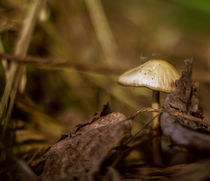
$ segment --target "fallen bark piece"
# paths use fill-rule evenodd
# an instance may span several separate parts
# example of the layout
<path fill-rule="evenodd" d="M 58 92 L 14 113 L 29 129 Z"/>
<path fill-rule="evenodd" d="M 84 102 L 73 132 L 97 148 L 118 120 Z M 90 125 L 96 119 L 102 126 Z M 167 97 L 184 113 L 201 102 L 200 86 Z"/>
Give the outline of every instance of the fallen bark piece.
<path fill-rule="evenodd" d="M 115 145 L 122 137 L 129 133 L 130 135 L 131 125 L 131 120 L 126 120 L 126 117 L 121 113 L 111 113 L 107 115 L 100 118 L 101 114 L 97 114 L 92 117 L 88 122 L 78 127 L 68 135 L 66 135 L 61 139 L 47 151 L 39 163 L 34 168 L 35 172 L 40 175 L 39 178 L 44 181 L 63 181 L 80 180 L 89 181 L 94 180 L 94 174 L 99 168 L 101 163 L 107 154 Z"/>
<path fill-rule="evenodd" d="M 173 142 L 180 146 L 191 148 L 198 150 L 210 151 L 210 147 L 209 143 L 210 139 L 210 131 L 208 130 L 208 126 L 202 120 L 203 116 L 200 105 L 199 106 L 199 101 L 196 90 L 196 84 L 192 82 L 192 60 L 185 60 L 186 70 L 182 72 L 182 75 L 180 79 L 176 81 L 176 86 L 177 86 L 175 91 L 167 95 L 164 101 L 163 106 L 164 111 L 161 116 L 161 128 L 164 134 L 170 137 Z M 190 119 L 186 119 L 180 116 L 174 116 L 171 114 L 169 114 L 173 112 L 177 112 L 187 114 L 191 116 L 195 116 L 201 120 L 201 121 L 195 121 Z"/>
<path fill-rule="evenodd" d="M 176 111 L 182 112 L 187 114 L 189 112 L 192 94 L 191 95 L 192 91 L 192 60 L 187 60 L 189 59 L 185 60 L 186 68 L 186 70 L 182 72 L 181 78 L 180 79 L 176 81 L 176 87 L 175 91 L 167 95 L 163 103 L 163 108 L 167 111 L 171 112 Z"/>

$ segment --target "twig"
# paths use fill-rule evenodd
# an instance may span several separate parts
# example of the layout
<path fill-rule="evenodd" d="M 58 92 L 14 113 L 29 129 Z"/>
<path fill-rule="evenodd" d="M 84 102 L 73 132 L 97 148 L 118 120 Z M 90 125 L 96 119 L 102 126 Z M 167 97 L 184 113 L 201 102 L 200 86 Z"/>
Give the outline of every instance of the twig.
<path fill-rule="evenodd" d="M 94 72 L 104 74 L 117 74 L 115 75 L 122 73 L 127 70 L 131 68 L 132 67 L 118 66 L 116 67 L 108 66 L 104 64 L 98 64 L 82 62 L 79 62 L 66 59 L 45 58 L 29 56 L 16 56 L 9 54 L 4 53 L 0 53 L 0 58 L 2 59 L 6 59 L 10 61 L 22 64 L 30 64 L 36 66 L 40 66 L 42 67 L 47 66 L 50 68 L 72 68 L 72 67 L 78 70 L 83 71 Z M 201 71 L 197 70 L 194 70 L 193 78 L 196 80 L 209 82 L 210 80 L 210 73 L 208 72 Z"/>
<path fill-rule="evenodd" d="M 179 112 L 167 112 L 172 115 L 177 116 L 190 120 L 197 122 L 202 122 L 203 120 L 204 119 L 199 118 L 186 114 Z"/>
<path fill-rule="evenodd" d="M 126 119 L 133 119 L 139 114 L 143 112 L 161 112 L 161 109 L 154 109 L 150 107 L 146 107 L 148 108 L 143 108 L 137 111 Z"/>
<path fill-rule="evenodd" d="M 203 119 L 193 116 L 183 113 L 176 111 L 172 112 L 168 112 L 168 113 L 175 116 L 179 116 L 185 119 L 187 119 L 198 122 L 202 122 L 203 120 Z M 163 112 L 167 112 L 168 111 L 166 111 L 163 109 L 155 109 L 148 107 L 147 108 L 143 108 L 137 111 L 128 117 L 127 119 L 134 119 L 139 113 L 146 112 L 161 112 L 159 113 Z"/>
<path fill-rule="evenodd" d="M 142 128 L 138 131 L 132 136 L 129 138 L 125 144 L 126 146 L 131 141 L 145 129 L 156 117 L 160 116 L 161 113 L 165 111 L 161 109 L 155 109 L 148 107 L 147 108 L 143 108 L 137 111 L 128 117 L 124 120 L 123 121 L 133 120 L 137 115 L 143 112 L 160 112 L 150 120 L 145 123 Z M 179 116 L 185 119 L 194 120 L 192 121 L 201 122 L 204 120 L 193 116 L 178 112 L 170 112 L 168 113 L 175 116 Z"/>
<path fill-rule="evenodd" d="M 102 64 L 85 63 L 81 62 L 71 61 L 64 59 L 43 58 L 38 57 L 26 56 L 16 56 L 8 54 L 2 53 L 0 53 L 0 57 L 3 58 L 7 59 L 9 61 L 14 61 L 23 64 L 31 64 L 39 66 L 52 66 L 57 68 L 58 67 L 64 67 L 62 68 L 72 67 L 82 71 L 90 71 L 99 73 L 103 73 L 118 74 L 123 72 L 129 68 L 115 67 L 110 67 L 106 65 Z"/>
<path fill-rule="evenodd" d="M 124 143 L 126 145 L 132 141 L 134 139 L 148 126 L 149 126 L 150 123 L 157 117 L 161 114 L 161 112 L 159 113 L 150 120 L 145 123 L 141 129 L 140 129 L 133 135 Z M 154 112 L 156 112 L 155 110 Z"/>

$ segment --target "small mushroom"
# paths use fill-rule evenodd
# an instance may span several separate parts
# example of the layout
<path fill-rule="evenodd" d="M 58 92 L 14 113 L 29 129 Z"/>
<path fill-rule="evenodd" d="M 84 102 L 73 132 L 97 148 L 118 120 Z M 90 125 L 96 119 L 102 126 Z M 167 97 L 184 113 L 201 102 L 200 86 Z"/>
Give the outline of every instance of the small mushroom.
<path fill-rule="evenodd" d="M 162 60 L 150 60 L 145 63 L 124 73 L 119 77 L 118 82 L 120 84 L 124 86 L 139 87 L 146 87 L 152 90 L 153 93 L 152 98 L 152 108 L 157 109 L 160 107 L 160 103 L 159 98 L 160 92 L 164 92 L 169 93 L 175 90 L 175 82 L 178 78 L 179 80 L 180 75 L 175 68 L 171 64 L 166 61 Z M 160 137 L 159 131 L 160 127 L 159 119 L 157 116 L 157 118 L 153 120 L 152 131 L 153 129 L 152 133 L 154 137 L 153 142 L 153 153 L 157 155 L 159 154 L 160 155 L 160 138 L 157 137 L 159 136 Z M 160 156 L 157 156 L 158 157 L 154 157 L 154 163 L 157 164 L 161 162 Z M 157 115 L 157 113 L 153 111 L 153 117 Z M 157 139 L 159 139 L 159 143 L 157 143 Z"/>

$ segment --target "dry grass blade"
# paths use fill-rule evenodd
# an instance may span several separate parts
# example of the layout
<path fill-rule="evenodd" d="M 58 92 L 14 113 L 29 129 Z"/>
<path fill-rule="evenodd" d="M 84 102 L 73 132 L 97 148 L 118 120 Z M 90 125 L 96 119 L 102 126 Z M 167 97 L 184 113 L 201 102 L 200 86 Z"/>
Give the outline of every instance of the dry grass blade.
<path fill-rule="evenodd" d="M 8 63 L 7 65 L 8 61 L 7 63 L 6 58 L 3 58 L 1 59 L 5 74 L 6 79 L 7 81 L 8 74 L 7 76 Z M 1 35 L 0 38 L 0 53 L 4 53 L 5 50 L 4 49 L 2 42 Z"/>
<path fill-rule="evenodd" d="M 104 53 L 106 62 L 109 66 L 110 65 L 117 63 L 117 45 L 115 41 L 114 37 L 108 22 L 105 15 L 102 5 L 100 0 L 85 0 L 86 4 L 96 33 L 98 39 Z"/>
<path fill-rule="evenodd" d="M 0 103 L 0 116 L 3 127 L 3 131 L 2 135 L 4 138 L 4 134 L 8 125 L 8 121 L 10 117 L 14 103 L 15 98 L 18 86 L 22 76 L 24 72 L 24 65 L 19 66 L 14 62 L 13 61 L 10 68 L 8 71 L 8 77 L 4 91 L 3 96 Z M 18 55 L 25 56 L 28 49 L 32 34 L 39 12 L 42 6 L 43 6 L 45 2 L 46 1 L 38 0 L 34 2 L 33 6 L 24 22 L 23 26 L 15 51 L 15 55 Z M 7 106 L 9 108 L 6 110 Z"/>

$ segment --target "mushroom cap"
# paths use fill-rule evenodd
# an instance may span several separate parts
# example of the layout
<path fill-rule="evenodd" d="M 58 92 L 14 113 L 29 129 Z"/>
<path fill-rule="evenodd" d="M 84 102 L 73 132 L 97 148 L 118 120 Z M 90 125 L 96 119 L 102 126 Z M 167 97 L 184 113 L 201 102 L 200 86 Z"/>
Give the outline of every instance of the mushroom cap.
<path fill-rule="evenodd" d="M 165 92 L 171 92 L 175 90 L 175 81 L 180 78 L 180 75 L 174 67 L 174 66 L 164 60 L 150 60 L 145 63 L 124 73 L 119 77 L 118 82 L 120 84 L 124 86 L 139 87 L 146 87 L 151 89 L 154 90 Z"/>

